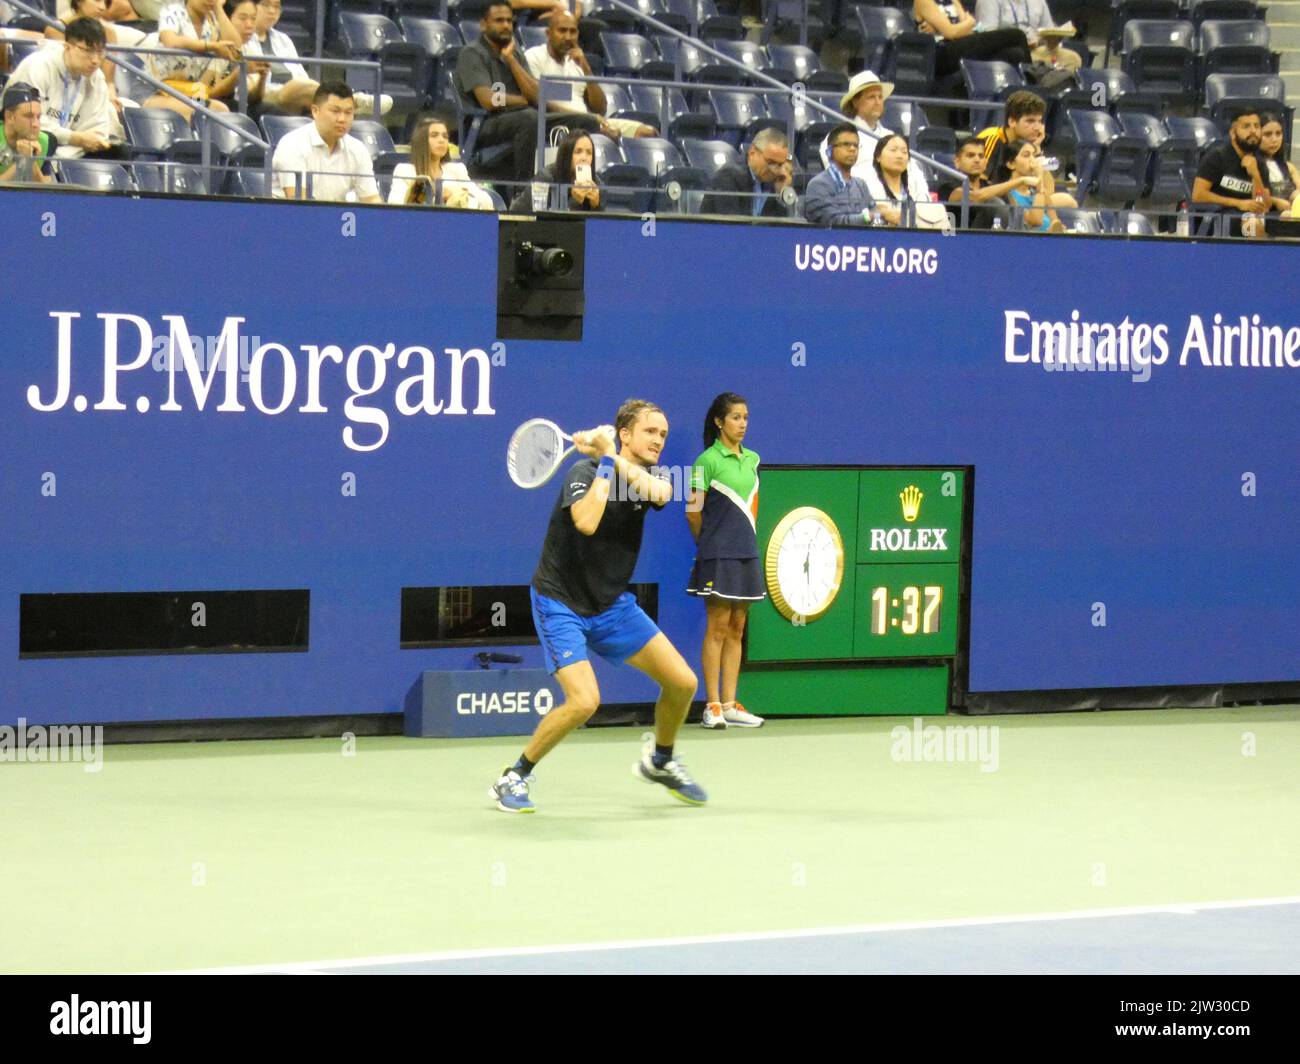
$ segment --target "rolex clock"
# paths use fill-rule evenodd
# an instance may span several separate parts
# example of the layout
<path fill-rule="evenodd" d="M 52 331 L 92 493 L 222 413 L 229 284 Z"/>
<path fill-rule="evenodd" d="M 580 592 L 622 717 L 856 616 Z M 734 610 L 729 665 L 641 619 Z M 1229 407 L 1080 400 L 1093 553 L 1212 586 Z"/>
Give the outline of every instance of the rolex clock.
<path fill-rule="evenodd" d="M 768 542 L 765 561 L 767 587 L 773 606 L 786 620 L 812 623 L 828 611 L 839 593 L 844 576 L 845 552 L 843 539 L 834 520 L 822 510 L 812 506 L 800 506 L 786 513 L 778 522 Z"/>

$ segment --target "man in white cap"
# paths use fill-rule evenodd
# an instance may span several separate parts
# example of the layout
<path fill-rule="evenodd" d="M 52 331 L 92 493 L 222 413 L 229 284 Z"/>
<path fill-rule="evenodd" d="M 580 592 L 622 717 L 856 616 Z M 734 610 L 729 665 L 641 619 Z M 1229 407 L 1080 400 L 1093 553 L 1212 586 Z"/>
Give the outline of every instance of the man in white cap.
<path fill-rule="evenodd" d="M 873 171 L 873 161 L 877 141 L 895 132 L 881 123 L 886 100 L 895 89 L 894 83 L 884 82 L 871 70 L 864 70 L 853 76 L 840 102 L 841 112 L 856 125 L 859 131 L 859 149 L 857 161 L 852 168 L 852 176 L 866 180 L 868 173 Z M 928 187 L 918 163 L 911 160 L 908 169 L 909 191 L 913 198 L 928 200 Z M 829 136 L 819 148 L 825 169 L 832 165 Z"/>

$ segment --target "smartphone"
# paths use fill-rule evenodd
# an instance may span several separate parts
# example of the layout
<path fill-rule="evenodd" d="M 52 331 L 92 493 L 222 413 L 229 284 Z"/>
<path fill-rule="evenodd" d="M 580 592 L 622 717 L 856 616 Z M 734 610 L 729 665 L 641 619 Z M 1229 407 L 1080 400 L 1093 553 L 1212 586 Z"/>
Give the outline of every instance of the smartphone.
<path fill-rule="evenodd" d="M 588 184 L 592 183 L 592 167 L 588 164 L 578 164 L 575 168 L 575 182 L 581 184 Z"/>

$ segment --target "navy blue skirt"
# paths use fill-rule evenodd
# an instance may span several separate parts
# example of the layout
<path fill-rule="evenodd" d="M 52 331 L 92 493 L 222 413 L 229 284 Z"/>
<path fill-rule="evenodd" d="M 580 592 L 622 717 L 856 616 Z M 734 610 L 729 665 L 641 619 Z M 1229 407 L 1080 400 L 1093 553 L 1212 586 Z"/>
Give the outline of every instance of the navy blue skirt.
<path fill-rule="evenodd" d="M 687 590 L 688 594 L 704 597 L 712 597 L 732 601 L 760 601 L 766 597 L 762 572 L 758 557 L 746 559 L 721 559 L 695 560 Z"/>

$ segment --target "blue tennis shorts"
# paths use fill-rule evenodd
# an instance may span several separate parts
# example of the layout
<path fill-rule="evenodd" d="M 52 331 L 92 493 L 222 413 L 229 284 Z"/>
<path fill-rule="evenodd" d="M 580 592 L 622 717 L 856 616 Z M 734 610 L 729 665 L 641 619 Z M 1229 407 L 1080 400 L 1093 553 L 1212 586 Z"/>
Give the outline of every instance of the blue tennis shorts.
<path fill-rule="evenodd" d="M 542 595 L 530 587 L 530 596 L 534 621 L 548 670 L 553 673 L 564 667 L 589 658 L 588 649 L 616 666 L 620 665 L 647 645 L 661 631 L 639 605 L 631 592 L 624 592 L 608 610 L 591 617 L 583 617 L 558 600 Z"/>

